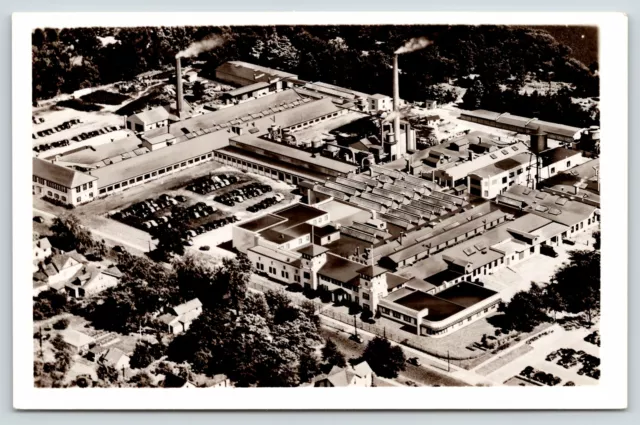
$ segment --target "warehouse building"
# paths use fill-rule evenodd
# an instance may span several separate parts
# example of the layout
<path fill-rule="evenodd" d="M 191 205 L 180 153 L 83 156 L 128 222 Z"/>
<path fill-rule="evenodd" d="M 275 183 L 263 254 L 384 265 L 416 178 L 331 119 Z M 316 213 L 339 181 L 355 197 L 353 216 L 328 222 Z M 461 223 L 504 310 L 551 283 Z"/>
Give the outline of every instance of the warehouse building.
<path fill-rule="evenodd" d="M 460 119 L 510 131 L 521 134 L 532 134 L 536 132 L 542 131 L 548 134 L 549 138 L 568 143 L 574 143 L 580 139 L 584 129 L 540 120 L 536 118 L 529 118 L 512 115 L 508 113 L 501 113 L 484 110 L 476 110 L 474 111 L 464 112 L 460 115 Z"/>

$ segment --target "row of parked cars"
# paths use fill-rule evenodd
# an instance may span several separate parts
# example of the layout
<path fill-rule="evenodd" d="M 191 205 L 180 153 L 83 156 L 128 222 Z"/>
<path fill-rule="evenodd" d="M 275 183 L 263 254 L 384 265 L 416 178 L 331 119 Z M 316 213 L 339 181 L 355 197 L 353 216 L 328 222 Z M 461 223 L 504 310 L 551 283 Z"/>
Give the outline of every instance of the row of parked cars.
<path fill-rule="evenodd" d="M 48 129 L 42 130 L 32 134 L 33 139 L 40 137 L 44 137 L 52 134 L 58 132 L 71 128 L 73 126 L 81 123 L 80 119 L 71 119 L 73 120 L 66 121 L 59 125 Z M 36 124 L 44 122 L 44 118 L 38 118 L 32 117 L 32 123 Z"/>
<path fill-rule="evenodd" d="M 537 370 L 530 366 L 528 366 L 520 372 L 520 375 L 524 377 L 540 383 L 544 385 L 552 386 L 556 386 L 562 382 L 561 378 L 558 377 L 552 374 Z"/>
<path fill-rule="evenodd" d="M 271 186 L 255 182 L 218 196 L 214 197 L 214 201 L 221 203 L 228 206 L 233 206 L 237 203 L 241 203 L 248 199 L 251 199 L 272 191 Z"/>
<path fill-rule="evenodd" d="M 249 206 L 246 210 L 250 212 L 257 212 L 264 209 L 268 208 L 283 201 L 284 197 L 281 193 L 276 193 L 276 195 L 272 197 L 266 198 L 262 200 L 255 204 Z"/>
<path fill-rule="evenodd" d="M 197 180 L 188 186 L 187 185 L 187 190 L 193 191 L 202 195 L 205 195 L 211 192 L 225 187 L 235 183 L 239 180 L 237 177 L 233 175 L 220 174 L 204 177 Z"/>
<path fill-rule="evenodd" d="M 141 221 L 148 218 L 158 211 L 171 207 L 179 203 L 188 201 L 186 197 L 180 195 L 173 198 L 165 193 L 156 199 L 149 199 L 134 204 L 112 215 L 113 218 L 122 221 L 135 225 L 138 224 L 146 229 L 150 229 L 154 227 L 159 227 L 162 223 L 154 219 L 153 220 Z"/>
<path fill-rule="evenodd" d="M 50 149 L 59 147 L 68 146 L 70 143 L 68 139 L 64 139 L 62 140 L 49 143 L 44 143 L 40 145 L 33 147 L 34 152 L 42 152 L 50 150 Z"/>
<path fill-rule="evenodd" d="M 124 126 L 108 126 L 95 130 L 87 132 L 84 132 L 74 137 L 70 140 L 77 141 L 83 141 L 100 135 L 105 134 L 119 130 L 124 128 Z"/>
<path fill-rule="evenodd" d="M 200 234 L 220 228 L 225 226 L 225 225 L 237 222 L 239 219 L 235 216 L 229 216 L 212 221 L 200 226 L 195 229 L 189 230 L 185 232 L 184 243 L 189 246 L 193 246 L 193 242 L 192 238 Z"/>

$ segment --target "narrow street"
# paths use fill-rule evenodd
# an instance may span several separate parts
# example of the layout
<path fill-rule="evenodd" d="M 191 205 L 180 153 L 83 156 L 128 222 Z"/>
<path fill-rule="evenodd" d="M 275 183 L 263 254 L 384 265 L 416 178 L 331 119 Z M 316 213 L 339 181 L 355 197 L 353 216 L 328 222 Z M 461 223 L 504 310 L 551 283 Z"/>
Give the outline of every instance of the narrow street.
<path fill-rule="evenodd" d="M 393 381 L 406 385 L 406 381 L 412 381 L 421 386 L 468 386 L 465 382 L 455 379 L 421 366 L 416 366 L 405 364 L 406 369 Z M 322 336 L 335 342 L 339 349 L 347 359 L 357 358 L 361 356 L 367 343 L 372 338 L 364 333 L 358 332 L 365 339 L 361 344 L 349 339 L 350 333 L 340 331 L 325 325 L 321 325 L 321 332 Z M 407 358 L 411 356 L 406 354 Z"/>

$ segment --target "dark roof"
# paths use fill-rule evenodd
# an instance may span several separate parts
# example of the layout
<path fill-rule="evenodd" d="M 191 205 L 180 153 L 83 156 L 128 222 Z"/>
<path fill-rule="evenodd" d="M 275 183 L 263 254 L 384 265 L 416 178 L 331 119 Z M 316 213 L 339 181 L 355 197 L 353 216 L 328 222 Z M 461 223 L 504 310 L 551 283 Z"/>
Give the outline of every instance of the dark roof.
<path fill-rule="evenodd" d="M 497 292 L 487 288 L 468 282 L 460 282 L 460 283 L 437 293 L 437 297 L 448 301 L 466 308 L 471 306 L 479 302 L 496 294 Z"/>
<path fill-rule="evenodd" d="M 327 261 L 319 271 L 318 274 L 345 283 L 347 283 L 359 277 L 358 271 L 362 268 L 362 264 L 354 262 L 342 257 L 329 253 L 327 256 Z"/>
<path fill-rule="evenodd" d="M 376 277 L 383 274 L 387 272 L 389 270 L 373 265 L 369 265 L 365 267 L 364 267 L 359 270 L 358 269 L 358 273 L 362 274 L 371 278 Z"/>
<path fill-rule="evenodd" d="M 33 157 L 32 164 L 33 169 L 32 171 L 34 175 L 63 186 L 67 188 L 74 188 L 86 183 L 97 180 L 97 178 L 87 174 L 68 168 L 37 158 Z"/>
<path fill-rule="evenodd" d="M 340 231 L 335 226 L 331 225 L 327 225 L 322 227 L 318 227 L 314 226 L 314 236 L 318 237 L 322 237 L 333 234 Z"/>
<path fill-rule="evenodd" d="M 322 246 L 314 244 L 310 244 L 298 250 L 301 254 L 306 255 L 311 257 L 315 257 L 329 251 L 328 249 Z"/>
<path fill-rule="evenodd" d="M 557 147 L 541 153 L 542 161 L 542 165 L 546 167 L 547 166 L 559 162 L 563 160 L 580 154 L 580 151 L 573 150 L 562 147 Z"/>
<path fill-rule="evenodd" d="M 446 282 L 453 280 L 461 276 L 462 274 L 452 270 L 447 269 L 425 278 L 425 281 L 434 285 L 439 286 Z"/>
<path fill-rule="evenodd" d="M 267 214 L 262 216 L 238 225 L 240 227 L 246 230 L 257 232 L 286 221 L 286 219 L 277 216 L 272 214 Z"/>
<path fill-rule="evenodd" d="M 404 278 L 398 275 L 391 273 L 387 273 L 386 276 L 387 286 L 389 290 L 393 289 L 407 282 L 409 279 Z"/>
<path fill-rule="evenodd" d="M 395 300 L 395 303 L 411 309 L 417 311 L 428 309 L 428 314 L 424 317 L 430 321 L 440 321 L 464 310 L 464 307 L 432 295 L 419 291 L 415 291 L 399 299 Z"/>
<path fill-rule="evenodd" d="M 287 227 L 291 227 L 316 218 L 326 214 L 326 212 L 308 205 L 298 203 L 274 212 L 273 214 L 287 219 Z"/>

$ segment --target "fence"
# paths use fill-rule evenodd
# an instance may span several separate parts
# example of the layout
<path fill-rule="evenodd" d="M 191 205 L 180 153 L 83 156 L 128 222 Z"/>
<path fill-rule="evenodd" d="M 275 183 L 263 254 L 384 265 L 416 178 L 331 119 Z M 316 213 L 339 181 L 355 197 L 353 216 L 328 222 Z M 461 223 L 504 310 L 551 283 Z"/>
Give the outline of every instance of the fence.
<path fill-rule="evenodd" d="M 453 364 L 462 367 L 462 361 L 471 360 L 479 357 L 486 353 L 480 354 L 476 356 L 451 356 L 448 352 L 435 350 L 431 347 L 427 346 L 424 341 L 424 337 L 416 336 L 411 336 L 407 333 L 399 333 L 389 329 L 358 320 L 357 317 L 342 313 L 329 309 L 324 309 L 321 314 L 343 323 L 351 327 L 355 326 L 359 329 L 390 340 L 395 342 L 418 350 L 430 355 L 444 360 L 448 360 Z"/>

